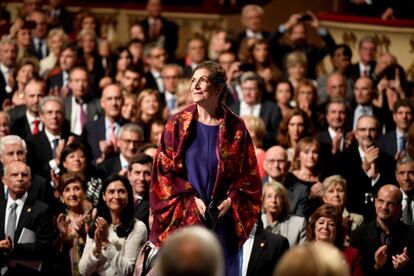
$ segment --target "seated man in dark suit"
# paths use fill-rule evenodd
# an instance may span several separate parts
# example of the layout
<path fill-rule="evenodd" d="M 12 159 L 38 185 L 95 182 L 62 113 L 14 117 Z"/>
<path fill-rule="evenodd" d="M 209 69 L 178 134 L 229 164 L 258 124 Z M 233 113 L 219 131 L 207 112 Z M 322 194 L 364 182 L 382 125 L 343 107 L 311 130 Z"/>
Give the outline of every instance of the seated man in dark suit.
<path fill-rule="evenodd" d="M 265 155 L 265 159 L 263 165 L 266 175 L 262 179 L 262 183 L 265 184 L 268 182 L 275 181 L 282 183 L 284 182 L 286 174 L 288 173 L 290 166 L 290 162 L 289 162 L 286 150 L 280 146 L 273 146 L 267 150 Z"/>
<path fill-rule="evenodd" d="M 372 201 L 374 196 L 380 187 L 388 183 L 396 183 L 395 178 L 395 159 L 386 154 L 381 152 L 379 148 L 374 145 L 379 133 L 378 123 L 375 117 L 368 115 L 363 115 L 358 119 L 355 137 L 357 141 L 357 145 L 353 145 L 341 154 L 339 164 L 337 163 L 333 167 L 337 169 L 334 173 L 338 172 L 346 178 L 348 185 L 348 194 L 350 195 L 347 201 L 347 209 L 352 212 L 363 214 L 365 221 L 372 221 L 374 213 Z"/>
<path fill-rule="evenodd" d="M 375 202 L 376 220 L 355 230 L 351 236 L 351 245 L 359 250 L 365 275 L 396 275 L 400 276 L 407 275 L 412 275 L 414 270 L 414 229 L 400 221 L 402 194 L 398 187 L 391 185 L 384 185 L 378 192 Z"/>
<path fill-rule="evenodd" d="M 274 234 L 266 230 L 259 226 L 255 225 L 244 245 L 242 249 L 242 271 L 241 275 L 255 276 L 256 275 L 267 275 L 271 276 L 277 263 L 282 256 L 289 248 L 289 243 L 287 239 L 280 235 Z"/>
<path fill-rule="evenodd" d="M 128 169 L 128 178 L 133 188 L 134 192 L 134 203 L 135 209 L 134 216 L 146 224 L 148 231 L 149 229 L 149 190 L 151 179 L 151 175 L 153 160 L 150 156 L 142 153 L 138 153 L 130 159 Z"/>
<path fill-rule="evenodd" d="M 155 43 L 150 43 L 145 46 L 144 51 L 144 58 L 145 62 L 148 66 L 148 70 L 145 74 L 146 84 L 146 88 L 150 88 L 156 90 L 161 93 L 164 91 L 162 79 L 161 72 L 167 60 L 167 54 L 163 46 Z"/>
<path fill-rule="evenodd" d="M 70 126 L 71 132 L 77 135 L 81 135 L 84 126 L 87 121 L 91 121 L 95 120 L 99 117 L 100 111 L 100 107 L 99 100 L 91 97 L 91 95 L 88 95 L 88 74 L 86 69 L 81 67 L 74 67 L 69 73 L 69 81 L 68 86 L 70 89 L 71 94 L 64 98 L 65 112 L 66 119 L 70 122 Z"/>
<path fill-rule="evenodd" d="M 346 143 L 346 132 L 345 128 L 347 120 L 347 108 L 345 100 L 339 98 L 331 100 L 327 103 L 326 116 L 325 115 L 328 126 L 327 130 L 317 132 L 317 139 L 320 144 L 321 148 L 322 159 L 328 176 L 331 170 L 332 160 L 335 156 L 344 151 L 347 146 Z"/>
<path fill-rule="evenodd" d="M 1 164 L 0 173 L 1 177 L 3 174 L 3 168 L 7 166 L 12 162 L 16 161 L 20 161 L 26 163 L 27 147 L 26 142 L 19 137 L 15 135 L 9 135 L 0 139 L 0 160 Z M 42 201 L 50 205 L 56 204 L 56 200 L 53 196 L 53 192 L 51 186 L 47 180 L 43 177 L 39 175 L 35 174 L 31 174 L 31 184 L 28 190 L 29 197 Z M 0 182 L 0 201 L 6 198 L 7 192 L 7 188 L 1 180 Z"/>
<path fill-rule="evenodd" d="M 397 159 L 398 155 L 403 153 L 406 149 L 407 139 L 407 133 L 410 126 L 413 121 L 413 114 L 414 108 L 411 100 L 407 99 L 401 99 L 396 102 L 393 111 L 393 119 L 396 125 L 396 129 L 385 134 L 381 136 L 377 142 L 378 145 L 381 150 L 382 151 Z"/>
<path fill-rule="evenodd" d="M 113 157 L 107 159 L 98 165 L 98 170 L 101 175 L 101 178 L 104 179 L 113 174 L 121 174 L 126 175 L 129 164 L 130 159 L 137 154 L 138 150 L 144 139 L 143 131 L 137 124 L 131 123 L 127 123 L 121 127 L 117 139 L 117 145 L 119 149 L 119 154 Z"/>
<path fill-rule="evenodd" d="M 11 129 L 11 133 L 19 136 L 23 139 L 31 139 L 33 135 L 38 133 L 43 130 L 43 124 L 40 119 L 39 112 L 39 103 L 41 99 L 45 97 L 46 93 L 45 87 L 45 83 L 42 79 L 38 78 L 32 78 L 27 84 L 24 89 L 24 93 L 25 105 L 17 106 L 9 111 L 11 114 L 15 114 L 16 118 L 13 121 Z"/>
<path fill-rule="evenodd" d="M 365 36 L 360 39 L 358 46 L 359 62 L 351 65 L 346 73 L 348 77 L 355 81 L 362 77 L 370 77 L 374 72 L 376 65 L 377 42 L 374 37 L 370 36 Z"/>
<path fill-rule="evenodd" d="M 263 21 L 264 13 L 263 8 L 257 5 L 251 4 L 244 6 L 241 12 L 241 22 L 244 28 L 243 32 L 239 33 L 237 38 L 239 43 L 240 44 L 245 38 L 266 39 L 269 37 L 270 33 L 264 30 L 263 29 Z"/>
<path fill-rule="evenodd" d="M 29 197 L 27 191 L 30 185 L 31 179 L 30 168 L 22 162 L 18 161 L 12 161 L 5 169 L 5 173 L 3 180 L 8 188 L 8 199 L 0 204 L 0 242 L 1 260 L 2 274 L 7 267 L 6 275 L 47 275 L 47 258 L 54 252 L 51 249 L 56 238 L 57 234 L 52 221 L 52 216 L 49 207 L 44 203 Z M 37 271 L 28 267 L 28 261 L 32 261 L 31 266 L 36 265 L 38 269 Z"/>
<path fill-rule="evenodd" d="M 410 225 L 414 225 L 414 161 L 410 156 L 405 156 L 397 162 L 396 171 L 396 179 L 398 183 L 402 193 L 403 198 L 402 205 L 402 221 L 406 224 Z"/>
<path fill-rule="evenodd" d="M 47 91 L 57 90 L 58 91 L 62 91 L 62 89 L 67 90 L 69 79 L 69 72 L 75 65 L 77 57 L 77 45 L 74 43 L 69 43 L 64 45 L 60 53 L 59 60 L 59 68 L 52 70 L 49 74 L 47 78 Z"/>
<path fill-rule="evenodd" d="M 264 121 L 267 131 L 264 137 L 264 148 L 266 149 L 275 144 L 275 139 L 281 118 L 281 112 L 279 107 L 274 103 L 268 100 L 262 100 L 261 94 L 264 90 L 263 80 L 259 76 L 253 72 L 246 72 L 241 77 L 241 86 L 243 94 L 243 98 L 240 102 L 232 104 L 230 107 L 233 112 L 240 116 L 249 115 L 260 117 Z"/>
<path fill-rule="evenodd" d="M 94 121 L 91 121 L 86 123 L 82 133 L 82 140 L 89 155 L 90 155 L 93 165 L 102 162 L 116 151 L 117 147 L 116 141 L 116 137 L 119 132 L 120 128 L 125 122 L 122 118 L 121 111 L 123 103 L 123 99 L 121 89 L 118 85 L 112 84 L 104 88 L 100 101 L 101 106 L 103 110 L 104 115 Z"/>
<path fill-rule="evenodd" d="M 59 158 L 61 158 L 56 154 L 60 152 L 57 147 L 63 148 L 70 137 L 71 134 L 65 122 L 64 104 L 61 98 L 53 96 L 47 96 L 40 101 L 39 114 L 45 128 L 40 132 L 32 137 L 28 144 L 29 155 L 31 159 L 33 171 L 48 179 L 51 179 L 51 170 L 56 171 Z"/>
<path fill-rule="evenodd" d="M 354 88 L 354 96 L 355 102 L 353 107 L 353 111 L 350 116 L 350 120 L 348 120 L 348 129 L 356 130 L 356 125 L 359 118 L 364 115 L 372 115 L 376 117 L 379 123 L 379 129 L 380 133 L 382 133 L 384 122 L 384 112 L 379 108 L 373 105 L 373 100 L 375 96 L 375 89 L 372 79 L 365 77 L 361 77 L 356 80 Z"/>
<path fill-rule="evenodd" d="M 193 73 L 193 71 L 197 66 L 197 65 L 201 63 L 207 59 L 207 43 L 204 38 L 201 34 L 195 34 L 194 36 L 189 39 L 187 43 L 185 64 L 184 71 L 184 77 L 187 78 L 191 78 Z"/>
<path fill-rule="evenodd" d="M 174 61 L 175 57 L 175 52 L 178 45 L 178 37 L 179 37 L 177 24 L 169 20 L 162 16 L 162 5 L 161 0 L 148 0 L 146 7 L 148 17 L 144 19 L 141 23 L 144 29 L 145 35 L 149 42 L 153 42 L 162 43 L 169 57 L 169 61 Z"/>

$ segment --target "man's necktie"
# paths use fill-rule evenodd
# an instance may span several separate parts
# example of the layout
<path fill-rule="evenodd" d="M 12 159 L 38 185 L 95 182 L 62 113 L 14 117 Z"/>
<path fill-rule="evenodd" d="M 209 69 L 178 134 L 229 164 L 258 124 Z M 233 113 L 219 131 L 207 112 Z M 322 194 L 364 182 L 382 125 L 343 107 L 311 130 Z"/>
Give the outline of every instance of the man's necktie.
<path fill-rule="evenodd" d="M 10 211 L 7 224 L 6 231 L 6 235 L 10 236 L 11 240 L 14 241 L 15 230 L 16 226 L 17 215 L 16 214 L 17 204 L 15 201 L 10 207 Z"/>
<path fill-rule="evenodd" d="M 39 129 L 40 120 L 39 119 L 35 119 L 34 121 L 33 119 L 33 125 L 34 125 L 32 133 L 33 135 L 38 134 L 40 130 Z"/>
<path fill-rule="evenodd" d="M 56 156 L 56 151 L 59 141 L 59 139 L 55 138 L 57 139 L 55 139 L 52 141 L 53 145 L 53 151 L 52 149 L 53 153 L 53 158 L 57 157 Z"/>
<path fill-rule="evenodd" d="M 399 152 L 400 151 L 405 151 L 406 149 L 407 137 L 404 135 L 400 137 L 400 143 L 401 141 L 400 146 Z"/>
<path fill-rule="evenodd" d="M 43 44 L 42 40 L 39 39 L 38 41 L 38 45 L 36 54 L 39 60 L 43 59 L 43 51 L 42 53 Z"/>

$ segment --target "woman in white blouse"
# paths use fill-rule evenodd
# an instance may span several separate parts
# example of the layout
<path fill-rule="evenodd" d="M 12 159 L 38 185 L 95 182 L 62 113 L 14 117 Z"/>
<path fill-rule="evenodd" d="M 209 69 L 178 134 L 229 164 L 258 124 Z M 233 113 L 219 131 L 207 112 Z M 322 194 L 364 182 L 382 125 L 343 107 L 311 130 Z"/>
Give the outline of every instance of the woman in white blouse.
<path fill-rule="evenodd" d="M 81 274 L 87 276 L 96 273 L 102 276 L 107 275 L 128 275 L 132 274 L 137 256 L 140 249 L 147 239 L 147 232 L 145 224 L 133 217 L 134 206 L 132 186 L 125 177 L 118 175 L 114 175 L 109 177 L 104 181 L 100 195 L 100 202 L 97 208 L 97 212 L 95 222 L 91 227 L 86 243 L 84 251 L 79 264 L 79 270 Z"/>

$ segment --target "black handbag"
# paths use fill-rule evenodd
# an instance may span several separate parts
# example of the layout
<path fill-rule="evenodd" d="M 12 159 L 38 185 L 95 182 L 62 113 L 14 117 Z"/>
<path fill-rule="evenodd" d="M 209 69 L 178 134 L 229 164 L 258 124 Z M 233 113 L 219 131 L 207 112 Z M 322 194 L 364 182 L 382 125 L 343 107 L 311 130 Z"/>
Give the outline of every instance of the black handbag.
<path fill-rule="evenodd" d="M 217 207 L 219 206 L 222 201 L 216 200 L 212 200 L 207 207 L 205 211 L 204 220 L 204 222 L 205 226 L 211 230 L 214 230 L 216 227 L 219 220 L 219 211 Z"/>

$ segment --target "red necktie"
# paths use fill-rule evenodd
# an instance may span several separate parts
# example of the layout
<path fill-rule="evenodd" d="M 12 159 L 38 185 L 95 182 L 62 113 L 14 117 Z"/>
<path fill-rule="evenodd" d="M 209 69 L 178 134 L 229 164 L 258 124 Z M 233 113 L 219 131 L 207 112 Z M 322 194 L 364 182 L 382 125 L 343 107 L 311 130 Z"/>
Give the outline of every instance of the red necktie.
<path fill-rule="evenodd" d="M 39 133 L 39 127 L 40 121 L 41 120 L 35 119 L 33 122 L 34 127 L 32 133 L 34 135 Z"/>

